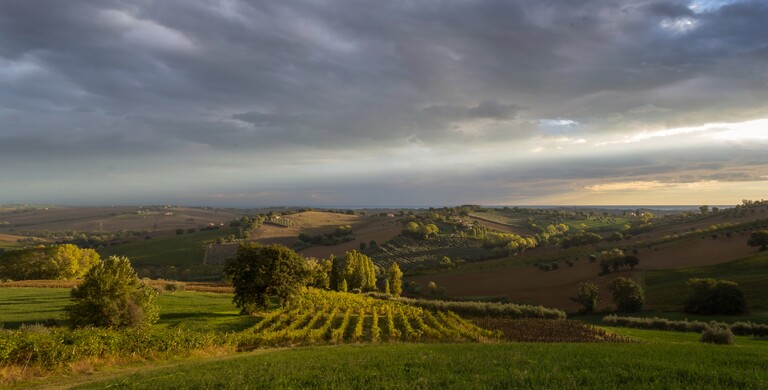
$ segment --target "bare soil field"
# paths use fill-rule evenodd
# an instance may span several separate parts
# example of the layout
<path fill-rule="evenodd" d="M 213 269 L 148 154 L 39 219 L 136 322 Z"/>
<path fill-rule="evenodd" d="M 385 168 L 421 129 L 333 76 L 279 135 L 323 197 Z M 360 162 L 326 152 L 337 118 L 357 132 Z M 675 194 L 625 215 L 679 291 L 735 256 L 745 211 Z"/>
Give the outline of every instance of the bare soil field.
<path fill-rule="evenodd" d="M 24 239 L 29 237 L 23 236 L 0 233 L 0 242 L 14 242 L 12 243 L 18 242 L 19 239 Z"/>
<path fill-rule="evenodd" d="M 402 228 L 400 224 L 393 218 L 376 216 L 354 215 L 314 211 L 310 211 L 281 217 L 293 222 L 293 226 L 287 227 L 265 224 L 254 230 L 251 239 L 264 243 L 276 243 L 290 246 L 297 242 L 299 234 L 304 233 L 311 235 L 315 235 L 333 232 L 339 226 L 352 225 L 352 235 L 356 238 L 351 241 L 332 246 L 316 246 L 300 251 L 306 257 L 327 258 L 333 255 L 342 255 L 347 251 L 358 249 L 360 241 L 369 244 L 372 239 L 380 244 L 386 242 L 399 234 Z"/>
<path fill-rule="evenodd" d="M 339 226 L 352 225 L 352 236 L 356 239 L 346 242 L 331 246 L 314 246 L 298 252 L 307 257 L 328 258 L 332 255 L 339 256 L 354 249 L 358 249 L 361 242 L 368 244 L 373 240 L 381 244 L 397 236 L 403 228 L 396 219 L 388 217 L 357 215 L 351 215 L 327 212 L 309 211 L 285 216 L 280 218 L 292 221 L 293 225 L 288 227 L 269 224 L 264 224 L 253 231 L 250 238 L 254 241 L 266 244 L 281 244 L 290 247 L 298 241 L 298 236 L 303 233 L 311 235 L 316 235 L 333 232 Z M 235 256 L 238 247 L 237 243 L 213 245 L 208 251 L 206 262 L 210 264 L 220 263 L 227 259 Z"/>
<path fill-rule="evenodd" d="M 12 229 L 16 231 L 22 231 L 45 230 L 54 231 L 115 232 L 123 230 L 174 230 L 178 228 L 198 228 L 214 224 L 222 224 L 241 216 L 230 210 L 224 210 L 178 207 L 145 209 L 133 206 L 121 206 L 119 207 L 57 207 L 43 208 L 17 213 L 6 213 L 0 214 L 0 220 L 9 223 L 0 226 L 0 232 L 7 233 Z"/>
<path fill-rule="evenodd" d="M 735 225 L 737 224 L 751 222 L 760 219 L 768 219 L 768 208 L 763 207 L 756 208 L 754 213 L 750 211 L 743 216 L 737 217 L 719 215 L 715 215 L 695 221 L 685 222 L 656 229 L 650 232 L 637 235 L 632 238 L 631 242 L 643 241 L 657 239 L 676 234 L 680 234 L 686 231 L 690 231 L 694 229 L 706 229 L 713 225 L 728 223 Z"/>
<path fill-rule="evenodd" d="M 472 222 L 477 221 L 481 224 L 480 225 L 488 228 L 504 232 L 511 233 L 523 236 L 530 235 L 534 234 L 530 229 L 510 226 L 501 224 L 481 218 L 477 217 L 472 217 L 468 220 Z"/>
<path fill-rule="evenodd" d="M 642 282 L 642 271 L 654 269 L 669 269 L 711 265 L 736 260 L 756 253 L 756 249 L 746 244 L 746 236 L 736 235 L 730 238 L 708 239 L 692 239 L 674 242 L 642 250 L 638 254 L 640 265 L 633 270 L 628 269 L 602 276 L 598 276 L 600 269 L 598 264 L 581 259 L 572 267 L 561 264 L 561 268 L 547 273 L 532 266 L 505 268 L 491 268 L 469 272 L 455 272 L 424 275 L 408 278 L 420 284 L 425 291 L 428 283 L 433 281 L 440 287 L 444 288 L 448 296 L 484 296 L 505 295 L 515 302 L 528 303 L 570 310 L 577 310 L 579 306 L 569 298 L 574 296 L 579 282 L 591 282 L 599 285 L 601 293 L 601 307 L 609 306 L 611 302 L 606 286 L 610 281 L 619 276 L 632 277 Z"/>

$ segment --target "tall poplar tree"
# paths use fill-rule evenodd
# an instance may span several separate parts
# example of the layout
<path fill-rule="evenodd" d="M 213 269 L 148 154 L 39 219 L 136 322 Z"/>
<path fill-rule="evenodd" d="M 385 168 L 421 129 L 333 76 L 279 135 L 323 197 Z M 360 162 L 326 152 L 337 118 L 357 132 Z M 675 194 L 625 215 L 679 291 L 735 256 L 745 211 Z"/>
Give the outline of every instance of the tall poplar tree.
<path fill-rule="evenodd" d="M 388 276 L 387 280 L 390 294 L 396 296 L 400 296 L 402 292 L 402 278 L 403 274 L 400 269 L 396 262 L 393 262 L 388 271 Z"/>

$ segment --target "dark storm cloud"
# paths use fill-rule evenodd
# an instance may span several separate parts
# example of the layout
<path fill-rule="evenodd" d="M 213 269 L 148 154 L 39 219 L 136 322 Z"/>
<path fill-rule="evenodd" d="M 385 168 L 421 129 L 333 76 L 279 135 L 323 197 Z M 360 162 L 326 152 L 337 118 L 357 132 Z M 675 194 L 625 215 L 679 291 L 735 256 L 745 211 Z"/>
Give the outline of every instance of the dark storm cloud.
<path fill-rule="evenodd" d="M 506 1 L 430 1 L 408 2 L 345 0 L 283 2 L 175 0 L 157 1 L 83 0 L 7 0 L 0 3 L 0 163 L 21 167 L 40 164 L 45 158 L 67 162 L 67 170 L 88 166 L 101 159 L 112 158 L 117 166 L 154 158 L 187 161 L 192 152 L 210 156 L 199 161 L 236 165 L 253 156 L 329 155 L 352 150 L 375 157 L 414 144 L 437 148 L 482 148 L 489 144 L 523 142 L 547 134 L 593 138 L 650 126 L 683 126 L 715 121 L 739 121 L 768 115 L 768 23 L 768 3 L 761 1 L 740 1 L 700 11 L 693 10 L 689 1 L 584 0 Z M 650 175 L 679 163 L 648 162 L 631 153 L 605 166 L 583 160 L 564 169 L 533 170 L 512 180 L 558 179 Z M 566 119 L 578 124 L 557 130 L 538 130 L 539 120 Z M 697 168 L 715 175 L 718 170 L 705 159 Z"/>

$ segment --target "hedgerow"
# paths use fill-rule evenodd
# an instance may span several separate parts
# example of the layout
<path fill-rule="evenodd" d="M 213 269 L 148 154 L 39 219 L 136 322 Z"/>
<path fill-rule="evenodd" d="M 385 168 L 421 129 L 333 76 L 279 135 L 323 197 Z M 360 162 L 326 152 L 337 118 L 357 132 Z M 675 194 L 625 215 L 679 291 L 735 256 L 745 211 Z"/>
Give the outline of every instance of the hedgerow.
<path fill-rule="evenodd" d="M 395 300 L 411 305 L 434 311 L 451 311 L 461 315 L 473 317 L 496 317 L 513 318 L 517 319 L 522 318 L 565 319 L 567 314 L 562 310 L 539 306 L 492 302 L 466 301 L 448 301 L 402 298 L 398 298 Z"/>
<path fill-rule="evenodd" d="M 71 362 L 87 359 L 130 356 L 135 357 L 147 357 L 159 355 L 176 356 L 193 350 L 229 344 L 229 336 L 206 332 L 191 331 L 182 328 L 170 329 L 125 329 L 119 330 L 99 328 L 68 329 L 64 328 L 51 329 L 39 326 L 34 326 L 15 330 L 0 330 L 0 365 L 37 365 L 49 368 L 55 368 Z"/>
<path fill-rule="evenodd" d="M 601 320 L 604 324 L 612 326 L 656 330 L 691 332 L 701 333 L 713 327 L 724 328 L 728 329 L 736 335 L 762 337 L 768 336 L 768 325 L 749 322 L 736 322 L 732 324 L 714 321 L 706 322 L 701 321 L 673 320 L 655 317 L 651 318 L 629 317 L 622 317 L 614 315 L 608 315 Z"/>

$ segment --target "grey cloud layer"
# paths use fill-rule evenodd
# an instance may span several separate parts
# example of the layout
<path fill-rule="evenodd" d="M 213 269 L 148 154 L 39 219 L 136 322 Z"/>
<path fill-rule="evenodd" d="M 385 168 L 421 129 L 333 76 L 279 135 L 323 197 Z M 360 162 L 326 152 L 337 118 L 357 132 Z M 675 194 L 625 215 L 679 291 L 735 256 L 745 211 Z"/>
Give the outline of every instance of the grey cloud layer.
<path fill-rule="evenodd" d="M 711 121 L 736 121 L 768 115 L 768 12 L 768 2 L 744 0 L 695 14 L 687 1 L 586 0 L 506 1 L 430 1 L 408 2 L 345 0 L 284 2 L 175 0 L 157 1 L 7 0 L 0 3 L 0 163 L 15 170 L 52 161 L 70 171 L 110 158 L 117 171 L 123 165 L 141 169 L 136 160 L 181 161 L 192 169 L 208 164 L 236 165 L 251 158 L 268 162 L 268 156 L 325 156 L 352 150 L 375 155 L 413 144 L 439 148 L 462 147 L 483 148 L 485 144 L 521 142 L 548 132 L 538 126 L 539 120 L 565 118 L 580 123 L 561 132 L 580 138 L 649 127 L 693 125 Z M 567 179 L 570 171 L 534 172 Z M 12 177 L 36 176 L 41 170 L 30 170 Z M 616 173 L 616 178 L 640 166 L 619 164 L 629 170 Z M 207 154 L 196 163 L 190 153 Z M 0 173 L 0 180 L 10 180 L 10 173 Z"/>

